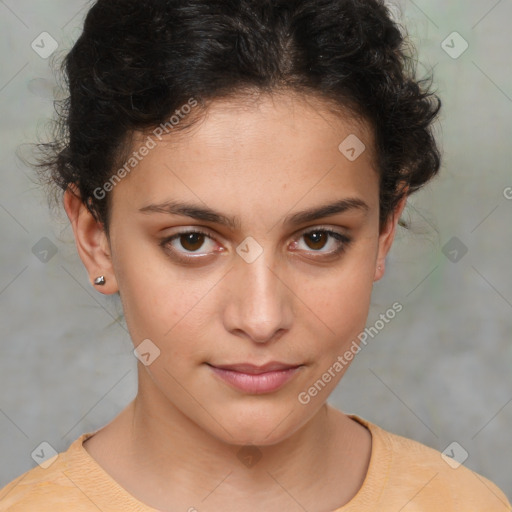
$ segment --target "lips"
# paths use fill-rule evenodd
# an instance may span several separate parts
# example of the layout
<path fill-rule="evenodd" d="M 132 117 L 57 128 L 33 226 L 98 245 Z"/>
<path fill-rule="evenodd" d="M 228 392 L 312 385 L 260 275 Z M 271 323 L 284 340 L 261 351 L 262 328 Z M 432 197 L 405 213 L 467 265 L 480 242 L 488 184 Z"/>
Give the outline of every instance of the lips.
<path fill-rule="evenodd" d="M 294 365 L 278 362 L 270 362 L 259 366 L 247 363 L 213 366 L 215 365 L 208 364 L 215 376 L 236 390 L 251 394 L 258 394 L 271 393 L 277 391 L 295 376 L 304 365 Z"/>
<path fill-rule="evenodd" d="M 244 363 L 228 365 L 209 365 L 217 368 L 227 370 L 234 371 L 247 374 L 256 375 L 268 372 L 277 371 L 288 370 L 294 368 L 296 368 L 301 365 L 295 364 L 289 364 L 278 362 L 272 361 L 260 366 L 255 365 L 248 363 Z"/>

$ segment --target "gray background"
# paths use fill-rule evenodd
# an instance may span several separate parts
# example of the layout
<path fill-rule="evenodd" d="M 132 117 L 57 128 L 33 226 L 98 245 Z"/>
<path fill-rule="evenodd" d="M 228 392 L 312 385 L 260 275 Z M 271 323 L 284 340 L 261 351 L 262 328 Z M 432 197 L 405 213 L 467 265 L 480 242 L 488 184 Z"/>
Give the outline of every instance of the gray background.
<path fill-rule="evenodd" d="M 433 66 L 436 86 L 445 106 L 437 131 L 444 153 L 442 174 L 410 200 L 405 214 L 413 224 L 413 233 L 400 228 L 389 258 L 386 277 L 375 285 L 369 326 L 397 300 L 405 309 L 365 346 L 330 400 L 333 405 L 371 420 L 388 430 L 417 440 L 442 451 L 455 440 L 470 454 L 464 464 L 491 479 L 512 499 L 511 435 L 512 415 L 512 346 L 510 342 L 512 307 L 512 274 L 510 267 L 512 248 L 512 200 L 506 200 L 504 190 L 512 185 L 512 173 L 509 166 L 512 128 L 512 70 L 510 66 L 512 1 L 417 0 L 401 2 L 404 20 L 419 51 L 420 75 Z M 108 422 L 134 397 L 136 390 L 136 359 L 116 301 L 95 293 L 78 258 L 64 214 L 50 214 L 44 194 L 32 181 L 32 172 L 16 158 L 15 151 L 23 143 L 33 141 L 52 114 L 54 79 L 48 63 L 31 48 L 32 41 L 45 30 L 60 43 L 52 58 L 60 58 L 77 38 L 87 5 L 81 0 L 1 0 L 0 21 L 2 60 L 0 75 L 0 170 L 1 174 L 0 205 L 0 324 L 1 348 L 0 371 L 0 487 L 35 465 L 30 453 L 44 440 L 61 452 L 83 432 L 94 430 Z M 455 30 L 470 44 L 468 50 L 455 60 L 440 45 Z M 459 262 L 444 247 L 454 236 Z M 454 39 L 454 52 L 461 44 Z"/>

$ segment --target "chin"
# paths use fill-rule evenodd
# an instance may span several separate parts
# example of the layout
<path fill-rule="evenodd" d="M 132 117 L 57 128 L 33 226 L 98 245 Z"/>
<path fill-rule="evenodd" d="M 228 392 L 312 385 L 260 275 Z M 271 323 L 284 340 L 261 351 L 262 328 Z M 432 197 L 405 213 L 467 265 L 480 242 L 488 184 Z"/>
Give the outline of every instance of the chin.
<path fill-rule="evenodd" d="M 304 415 L 305 408 L 296 407 L 296 410 L 292 410 L 292 402 L 288 408 L 283 402 L 272 404 L 262 405 L 255 407 L 240 406 L 238 410 L 231 410 L 222 416 L 230 420 L 225 426 L 229 434 L 223 429 L 216 428 L 217 434 L 221 436 L 222 441 L 232 445 L 242 445 L 270 446 L 280 443 L 288 438 L 311 418 Z M 301 416 L 297 415 L 302 412 Z"/>

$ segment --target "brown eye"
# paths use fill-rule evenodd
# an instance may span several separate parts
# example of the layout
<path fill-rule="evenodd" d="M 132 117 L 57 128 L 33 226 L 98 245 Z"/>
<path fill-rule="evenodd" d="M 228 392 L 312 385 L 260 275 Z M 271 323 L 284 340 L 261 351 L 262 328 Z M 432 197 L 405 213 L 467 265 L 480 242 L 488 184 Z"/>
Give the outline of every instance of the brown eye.
<path fill-rule="evenodd" d="M 204 234 L 195 232 L 188 233 L 179 235 L 179 240 L 181 245 L 185 250 L 193 252 L 201 248 L 204 242 L 205 236 Z"/>
<path fill-rule="evenodd" d="M 300 241 L 295 243 L 295 249 L 311 253 L 318 253 L 316 257 L 331 256 L 336 256 L 344 252 L 348 247 L 352 240 L 351 238 L 341 233 L 328 229 L 322 229 L 318 228 L 304 233 L 300 237 Z M 304 241 L 305 249 L 301 247 L 303 239 Z M 324 250 L 327 246 L 328 250 Z"/>
<path fill-rule="evenodd" d="M 323 248 L 329 239 L 329 235 L 324 231 L 317 231 L 315 232 L 311 232 L 304 235 L 305 239 L 309 240 L 308 245 L 311 249 L 315 250 L 319 250 Z"/>
<path fill-rule="evenodd" d="M 190 230 L 177 233 L 160 241 L 160 245 L 167 253 L 178 260 L 183 261 L 206 257 L 211 255 L 215 252 L 219 250 L 213 239 L 208 233 L 197 230 Z"/>

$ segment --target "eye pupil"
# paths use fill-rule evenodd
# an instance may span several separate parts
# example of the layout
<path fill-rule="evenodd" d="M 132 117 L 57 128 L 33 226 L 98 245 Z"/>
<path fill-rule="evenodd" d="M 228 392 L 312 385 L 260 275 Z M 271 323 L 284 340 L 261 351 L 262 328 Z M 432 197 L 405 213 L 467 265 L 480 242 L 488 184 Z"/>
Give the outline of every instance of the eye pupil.
<path fill-rule="evenodd" d="M 189 251 L 195 251 L 199 249 L 203 245 L 204 241 L 204 235 L 200 233 L 187 233 L 180 236 L 181 239 L 180 242 L 183 248 Z M 193 247 L 186 245 L 190 243 Z M 185 242 L 183 241 L 185 238 Z"/>

